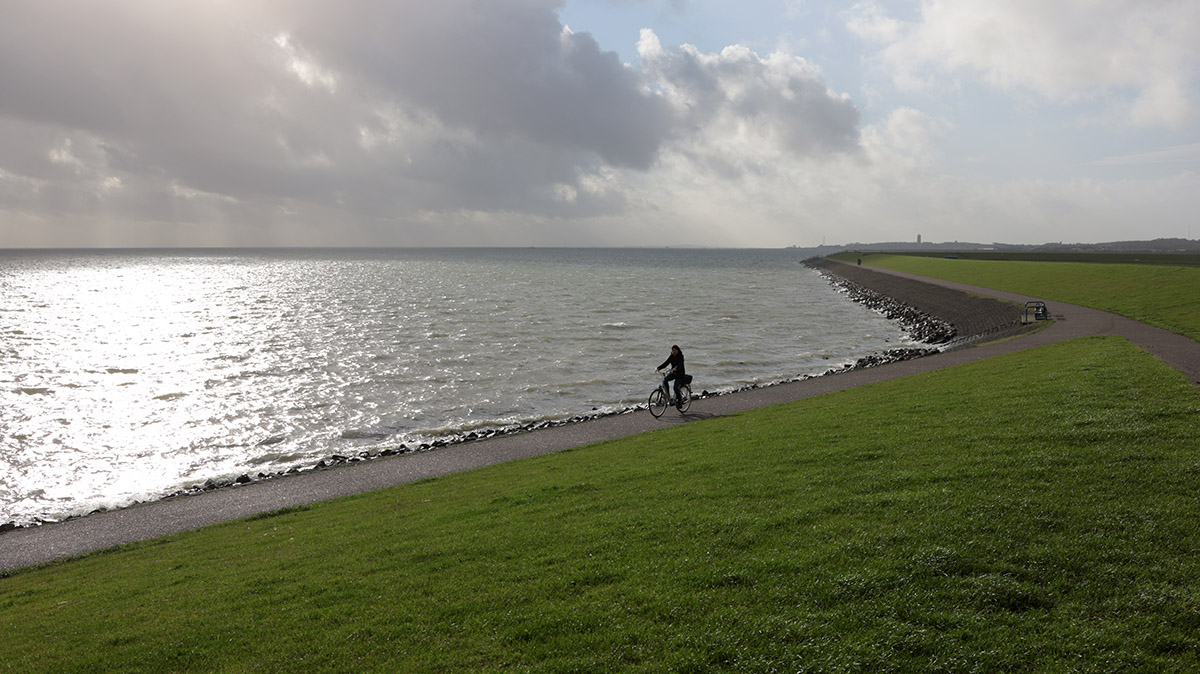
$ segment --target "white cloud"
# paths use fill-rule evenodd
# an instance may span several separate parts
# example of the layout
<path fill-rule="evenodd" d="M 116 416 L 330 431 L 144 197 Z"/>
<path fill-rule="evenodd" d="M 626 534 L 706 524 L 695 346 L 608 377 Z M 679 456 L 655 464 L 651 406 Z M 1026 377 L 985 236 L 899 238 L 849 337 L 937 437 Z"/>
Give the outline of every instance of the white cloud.
<path fill-rule="evenodd" d="M 853 151 L 857 149 L 859 113 L 849 96 L 831 91 L 817 68 L 805 60 L 779 51 L 764 58 L 742 45 L 727 46 L 719 53 L 704 53 L 689 44 L 667 52 L 652 31 L 645 30 L 639 42 L 639 51 L 647 77 L 674 107 L 682 120 L 681 127 L 685 143 L 692 141 L 694 151 L 724 157 L 737 156 L 739 148 L 750 147 L 773 154 L 780 151 L 798 157 Z"/>
<path fill-rule="evenodd" d="M 901 107 L 892 111 L 887 120 L 883 130 L 887 146 L 904 155 L 918 161 L 928 161 L 938 154 L 939 141 L 951 125 L 945 120 L 928 115 L 920 111 L 907 107 Z"/>
<path fill-rule="evenodd" d="M 82 161 L 72 153 L 72 148 L 73 142 L 71 138 L 65 138 L 62 143 L 50 149 L 48 153 L 48 158 L 52 163 L 71 167 L 76 172 L 82 171 L 84 167 Z"/>
<path fill-rule="evenodd" d="M 336 93 L 337 78 L 334 73 L 321 67 L 311 55 L 303 53 L 292 44 L 290 36 L 285 33 L 281 33 L 274 39 L 274 43 L 286 54 L 289 69 L 305 84 L 310 87 L 321 87 L 331 94 Z"/>
<path fill-rule="evenodd" d="M 1200 60 L 1200 3 L 1175 0 L 1013 0 L 1001 3 L 990 0 L 924 0 L 919 21 L 902 22 L 888 16 L 877 2 L 858 3 L 845 17 L 849 30 L 882 46 L 881 63 L 899 87 L 910 90 L 953 83 L 957 77 L 976 77 L 999 91 L 1016 94 L 1030 92 L 1056 104 L 1101 99 L 1123 108 L 1127 124 L 1178 127 L 1196 120 L 1196 75 Z"/>
<path fill-rule="evenodd" d="M 644 60 L 652 60 L 660 58 L 664 55 L 664 50 L 658 37 L 652 29 L 646 28 L 640 29 L 640 35 L 637 45 L 637 51 L 640 57 Z"/>
<path fill-rule="evenodd" d="M 860 2 L 852 6 L 846 13 L 846 23 L 849 30 L 861 37 L 878 42 L 887 43 L 895 42 L 901 38 L 905 25 L 900 21 L 888 15 L 886 10 L 878 2 Z"/>

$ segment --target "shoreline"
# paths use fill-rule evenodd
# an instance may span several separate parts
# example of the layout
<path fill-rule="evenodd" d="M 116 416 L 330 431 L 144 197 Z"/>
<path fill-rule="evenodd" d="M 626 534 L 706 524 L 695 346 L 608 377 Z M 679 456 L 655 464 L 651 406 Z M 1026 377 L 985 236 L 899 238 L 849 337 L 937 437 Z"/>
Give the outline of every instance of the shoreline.
<path fill-rule="evenodd" d="M 1016 353 L 1077 338 L 1115 336 L 1131 341 L 1200 387 L 1200 344 L 1191 339 L 1111 313 L 1057 301 L 1051 306 L 1052 321 L 1008 330 L 1021 338 L 1009 339 L 998 331 L 944 349 L 927 357 L 781 384 L 715 397 L 693 407 L 687 415 L 670 413 L 656 419 L 647 414 L 626 414 L 463 444 L 455 451 L 426 451 L 340 466 L 338 470 L 311 470 L 300 474 L 187 496 L 152 502 L 47 525 L 14 529 L 0 536 L 0 578 L 11 571 L 80 556 L 110 548 L 170 536 L 211 525 L 295 509 L 307 509 L 317 503 L 526 458 L 530 458 L 715 417 L 732 415 L 771 405 L 783 404 L 971 363 L 1001 355 Z M 889 291 L 898 279 L 955 290 L 962 302 L 988 296 L 1015 306 L 1041 298 L 897 272 L 877 272 L 876 282 Z"/>
<path fill-rule="evenodd" d="M 1032 325 L 1023 323 L 1023 307 L 1014 302 L 974 294 L 827 258 L 813 258 L 803 261 L 805 265 L 830 279 L 833 284 L 843 289 L 854 299 L 900 322 L 916 337 L 929 343 L 941 344 L 943 350 L 957 348 L 984 340 L 1013 336 L 1033 329 Z"/>
<path fill-rule="evenodd" d="M 697 400 L 709 400 L 926 357 L 948 349 L 964 346 L 986 335 L 961 335 L 957 324 L 990 326 L 986 332 L 995 333 L 1012 327 L 995 305 L 1007 305 L 997 299 L 971 303 L 967 313 L 947 310 L 970 297 L 965 293 L 950 291 L 948 297 L 937 291 L 940 302 L 928 302 L 931 286 L 921 289 L 907 288 L 899 293 L 903 298 L 896 298 L 890 286 L 898 279 L 878 272 L 851 274 L 842 269 L 845 265 L 822 258 L 811 258 L 800 263 L 818 274 L 852 301 L 862 304 L 900 325 L 917 343 L 913 346 L 897 347 L 867 355 L 817 374 L 808 374 L 716 392 L 702 391 L 693 397 Z M 157 498 L 136 501 L 119 507 L 94 509 L 86 513 L 55 519 L 41 519 L 28 524 L 9 522 L 0 523 L 0 534 L 67 522 L 151 504 L 278 480 L 286 477 L 323 471 L 348 465 L 375 462 L 386 458 L 426 453 L 494 439 L 521 435 L 631 414 L 646 409 L 644 404 L 624 408 L 456 433 L 410 446 L 402 442 L 398 447 L 363 451 L 353 455 L 331 454 L 310 465 L 272 472 L 244 473 L 234 478 L 208 479 L 203 483 L 175 491 Z M 1012 313 L 1019 329 L 1020 311 L 1014 308 Z"/>

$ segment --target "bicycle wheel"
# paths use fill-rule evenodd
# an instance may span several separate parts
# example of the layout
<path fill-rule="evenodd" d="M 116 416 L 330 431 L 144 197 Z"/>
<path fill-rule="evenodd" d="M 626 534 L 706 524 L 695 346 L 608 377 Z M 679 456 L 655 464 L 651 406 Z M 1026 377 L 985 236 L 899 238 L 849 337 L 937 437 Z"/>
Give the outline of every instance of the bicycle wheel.
<path fill-rule="evenodd" d="M 650 413 L 656 418 L 661 417 L 667 408 L 668 404 L 668 398 L 662 393 L 661 389 L 655 389 L 650 395 L 648 400 Z"/>
<path fill-rule="evenodd" d="M 679 413 L 686 413 L 690 407 L 691 401 L 692 400 L 690 386 L 686 385 L 682 385 L 680 393 L 680 403 L 678 406 Z"/>

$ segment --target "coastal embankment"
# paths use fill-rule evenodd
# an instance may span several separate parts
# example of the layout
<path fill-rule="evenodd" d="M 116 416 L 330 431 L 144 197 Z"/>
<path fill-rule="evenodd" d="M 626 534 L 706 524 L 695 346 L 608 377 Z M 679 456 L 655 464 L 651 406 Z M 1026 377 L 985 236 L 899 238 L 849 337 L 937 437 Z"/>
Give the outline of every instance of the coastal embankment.
<path fill-rule="evenodd" d="M 865 297 L 868 290 L 887 300 L 885 311 L 910 314 L 913 320 L 929 322 L 922 314 L 953 326 L 954 332 L 940 349 L 925 349 L 926 357 L 881 357 L 821 375 L 699 400 L 686 415 L 668 414 L 658 420 L 645 413 L 626 413 L 472 441 L 435 451 L 420 451 L 283 476 L 163 500 L 59 522 L 0 533 L 0 569 L 17 568 L 234 519 L 396 485 L 640 433 L 690 421 L 721 416 L 933 370 L 1048 343 L 1083 334 L 1104 334 L 1112 324 L 1112 315 L 1056 304 L 1056 317 L 1067 321 L 1025 338 L 997 343 L 995 339 L 1021 331 L 1019 297 L 1004 297 L 1005 301 L 989 300 L 969 291 L 941 289 L 931 284 L 841 264 L 813 262 L 809 266 L 825 270 L 832 283 L 855 283 L 854 297 Z M 974 348 L 949 348 L 970 343 Z"/>
<path fill-rule="evenodd" d="M 824 258 L 814 258 L 804 262 L 807 266 L 820 272 L 854 300 L 881 312 L 890 319 L 897 320 L 916 339 L 927 344 L 941 345 L 945 348 L 964 346 L 981 340 L 1008 337 L 1029 329 L 1023 322 L 1023 308 L 1016 303 L 987 297 Z"/>

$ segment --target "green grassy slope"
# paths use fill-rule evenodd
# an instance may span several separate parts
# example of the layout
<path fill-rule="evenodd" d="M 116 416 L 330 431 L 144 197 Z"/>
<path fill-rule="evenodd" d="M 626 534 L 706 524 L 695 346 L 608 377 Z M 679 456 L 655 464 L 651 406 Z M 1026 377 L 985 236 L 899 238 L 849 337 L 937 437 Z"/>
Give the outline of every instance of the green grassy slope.
<path fill-rule="evenodd" d="M 1200 267 L 1124 264 L 1099 264 L 1078 262 L 967 260 L 935 258 L 903 255 L 871 254 L 861 256 L 865 264 L 959 282 L 1096 308 L 1132 318 L 1200 341 Z"/>
<path fill-rule="evenodd" d="M 861 388 L 186 533 L 0 578 L 0 672 L 185 671 L 1031 671 L 1193 671 L 1200 667 L 1200 465 L 1195 446 L 1200 396 L 1184 378 L 1123 340 L 1094 337 Z"/>

